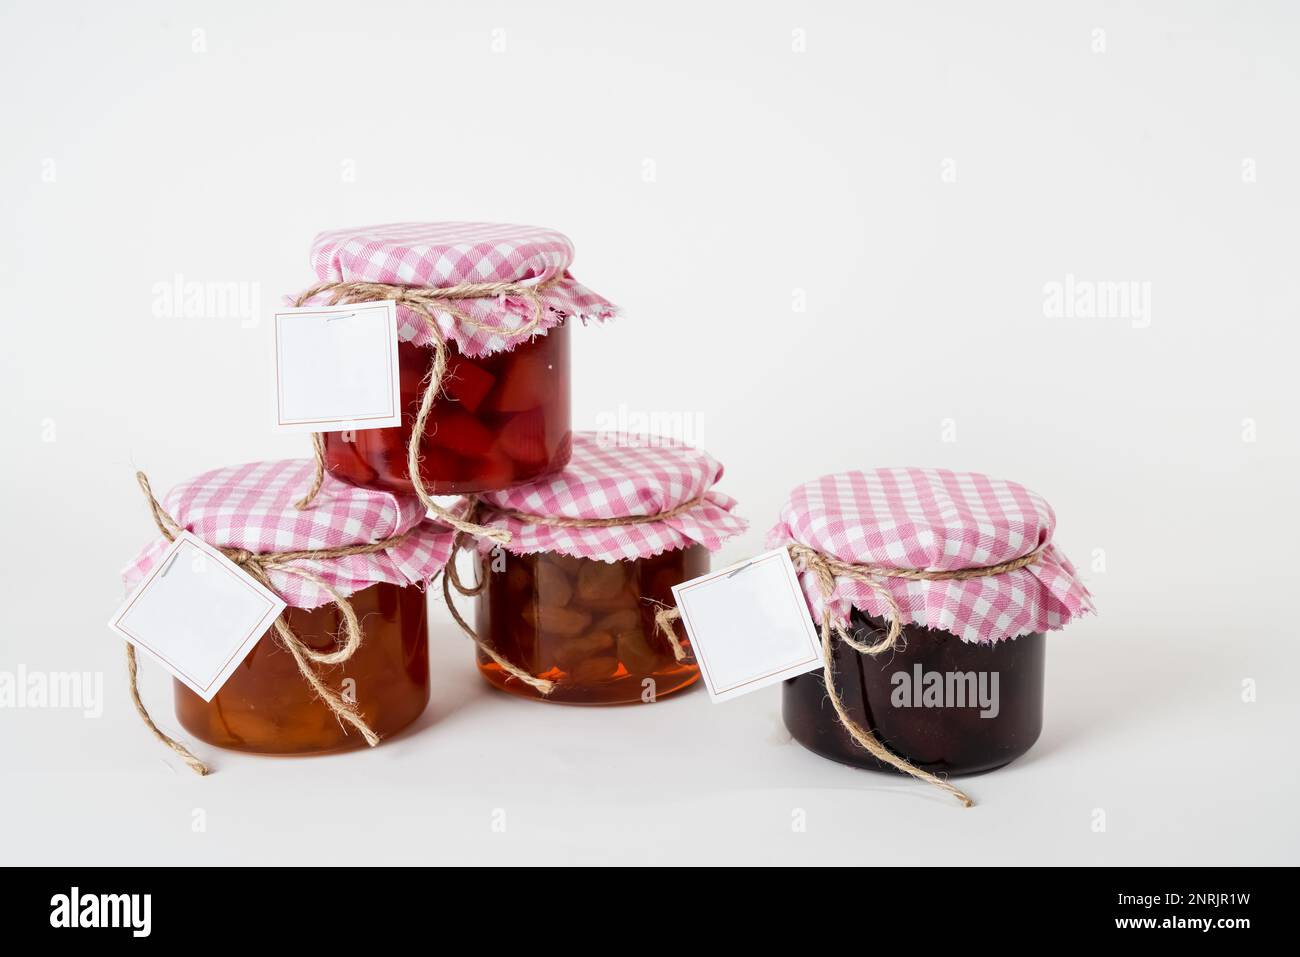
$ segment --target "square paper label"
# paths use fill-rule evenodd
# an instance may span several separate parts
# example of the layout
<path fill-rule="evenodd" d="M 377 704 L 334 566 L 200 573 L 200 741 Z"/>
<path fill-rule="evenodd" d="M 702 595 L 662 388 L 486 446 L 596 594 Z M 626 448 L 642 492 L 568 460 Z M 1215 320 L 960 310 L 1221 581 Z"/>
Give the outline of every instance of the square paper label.
<path fill-rule="evenodd" d="M 284 432 L 325 432 L 392 427 L 401 424 L 396 304 L 390 300 L 331 307 L 307 307 L 281 310 L 274 313 L 276 430 Z"/>
<path fill-rule="evenodd" d="M 787 549 L 780 548 L 673 587 L 675 599 L 712 700 L 718 703 L 822 667 L 821 644 Z"/>
<path fill-rule="evenodd" d="M 208 702 L 285 608 L 283 600 L 248 575 L 217 550 L 188 532 L 182 532 L 109 622 L 109 628 L 158 660 L 165 668 Z"/>

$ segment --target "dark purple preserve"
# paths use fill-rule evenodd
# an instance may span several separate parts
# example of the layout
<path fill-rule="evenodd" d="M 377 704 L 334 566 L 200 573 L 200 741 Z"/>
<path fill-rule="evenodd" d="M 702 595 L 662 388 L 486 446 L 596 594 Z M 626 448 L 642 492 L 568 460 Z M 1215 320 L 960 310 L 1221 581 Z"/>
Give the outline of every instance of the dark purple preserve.
<path fill-rule="evenodd" d="M 833 656 L 837 689 L 850 716 L 893 752 L 925 771 L 955 775 L 982 773 L 1003 766 L 1028 751 L 1040 735 L 1043 714 L 1045 637 L 1041 632 L 992 643 L 966 643 L 947 631 L 906 625 L 898 647 L 873 658 L 834 639 Z M 821 670 L 785 681 L 783 691 L 783 718 L 796 741 L 819 755 L 862 768 L 894 771 L 857 744 L 841 724 L 826 693 Z M 885 624 L 854 609 L 850 618 L 855 638 L 870 642 L 881 638 Z"/>

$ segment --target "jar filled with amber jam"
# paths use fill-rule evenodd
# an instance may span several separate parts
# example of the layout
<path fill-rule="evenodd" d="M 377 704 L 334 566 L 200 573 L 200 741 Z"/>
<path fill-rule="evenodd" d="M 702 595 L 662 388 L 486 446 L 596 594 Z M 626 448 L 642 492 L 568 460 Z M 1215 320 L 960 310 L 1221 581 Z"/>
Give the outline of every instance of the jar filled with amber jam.
<path fill-rule="evenodd" d="M 349 749 L 364 745 L 364 738 L 333 713 L 304 679 L 292 655 L 282 645 L 274 629 L 267 632 L 211 700 L 205 701 L 179 681 L 174 681 L 176 713 L 181 725 L 192 735 L 209 744 L 237 750 L 276 754 L 309 754 Z M 426 595 L 419 589 L 380 582 L 347 598 L 363 624 L 364 637 L 357 651 L 346 661 L 328 670 L 329 681 L 355 697 L 358 714 L 381 739 L 404 729 L 423 713 L 429 700 L 428 629 Z M 344 623 L 337 606 L 330 604 L 311 609 L 288 608 L 284 614 L 285 623 L 297 638 L 312 649 L 324 652 L 337 648 Z"/>
<path fill-rule="evenodd" d="M 246 464 L 206 473 L 173 489 L 161 502 L 174 523 L 221 550 L 244 569 L 258 571 L 287 605 L 279 620 L 302 649 L 339 659 L 306 663 L 312 674 L 380 740 L 413 723 L 424 712 L 430 698 L 426 584 L 444 568 L 454 542 L 453 530 L 427 519 L 419 499 L 355 487 L 328 476 L 308 509 L 299 510 L 294 504 L 314 478 L 315 463 L 303 459 Z M 343 720 L 311 683 L 284 636 L 274 626 L 263 635 L 208 702 L 177 680 L 174 701 L 179 721 L 188 733 L 211 745 L 242 751 L 282 755 L 323 753 L 365 746 L 367 738 L 352 721 Z M 166 550 L 165 538 L 148 546 L 124 575 L 129 587 L 142 578 Z M 353 647 L 341 602 L 347 602 L 359 623 L 359 640 Z"/>
<path fill-rule="evenodd" d="M 836 622 L 826 667 L 783 683 L 783 721 L 795 740 L 818 755 L 869 770 L 975 774 L 1001 767 L 1027 752 L 1040 735 L 1044 712 L 1046 633 L 1092 611 L 1091 597 L 1069 560 L 1051 542 L 1056 527 L 1053 509 L 1037 494 L 1014 482 L 940 469 L 882 469 L 829 475 L 794 489 L 769 535 L 768 544 L 792 546 L 815 619 Z M 866 734 L 904 766 L 871 753 L 861 739 Z M 824 572 L 833 572 L 834 590 L 827 595 Z M 895 614 L 900 616 L 897 634 L 889 626 Z"/>
<path fill-rule="evenodd" d="M 677 623 L 671 639 L 656 622 L 656 612 L 673 604 L 672 586 L 708 572 L 709 552 L 747 526 L 732 510 L 735 501 L 711 488 L 722 475 L 722 466 L 705 453 L 658 437 L 605 436 L 578 432 L 570 465 L 545 481 L 481 496 L 480 522 L 510 531 L 513 542 L 497 549 L 482 545 L 484 588 L 478 599 L 475 631 L 479 641 L 512 666 L 551 684 L 549 692 L 521 680 L 480 649 L 479 670 L 490 684 L 514 694 L 562 703 L 601 705 L 650 702 L 690 686 L 700 677 L 683 628 Z"/>
<path fill-rule="evenodd" d="M 416 440 L 422 484 L 430 495 L 471 493 L 528 483 L 563 468 L 571 453 L 569 335 L 572 324 L 611 318 L 617 308 L 568 276 L 574 247 L 562 233 L 536 227 L 475 223 L 402 223 L 325 232 L 315 239 L 310 260 L 324 287 L 310 303 L 391 297 L 398 299 L 398 359 L 403 423 L 400 427 L 323 434 L 324 462 L 330 473 L 355 485 L 406 494 L 416 492 L 408 467 L 411 441 Z M 431 385 L 437 395 L 421 434 L 412 436 L 422 396 Z M 422 310 L 399 297 L 456 288 L 463 296 L 428 300 Z M 447 362 L 440 381 L 433 382 L 436 340 L 446 344 Z"/>

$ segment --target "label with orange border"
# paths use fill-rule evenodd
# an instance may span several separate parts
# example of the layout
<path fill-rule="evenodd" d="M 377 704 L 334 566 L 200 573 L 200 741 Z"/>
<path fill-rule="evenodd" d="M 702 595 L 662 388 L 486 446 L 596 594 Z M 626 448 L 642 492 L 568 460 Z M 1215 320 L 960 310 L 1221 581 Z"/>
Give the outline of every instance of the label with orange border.
<path fill-rule="evenodd" d="M 821 643 L 788 551 L 781 547 L 672 587 L 675 600 L 712 701 L 725 701 L 822 667 Z"/>
<path fill-rule="evenodd" d="M 207 543 L 188 532 L 182 531 L 110 620 L 109 628 L 146 653 L 207 702 L 211 700 L 286 607 L 284 601 Z"/>
<path fill-rule="evenodd" d="M 275 430 L 282 432 L 335 432 L 393 427 L 402 424 L 396 307 L 392 299 L 341 306 L 286 308 L 273 313 Z"/>

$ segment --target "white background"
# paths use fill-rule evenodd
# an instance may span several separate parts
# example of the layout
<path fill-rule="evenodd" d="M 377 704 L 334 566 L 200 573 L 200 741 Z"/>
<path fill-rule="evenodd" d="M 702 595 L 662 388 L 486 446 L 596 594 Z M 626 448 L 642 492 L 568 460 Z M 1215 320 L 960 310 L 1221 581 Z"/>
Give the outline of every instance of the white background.
<path fill-rule="evenodd" d="M 1299 15 L 1289 3 L 843 4 L 314 3 L 138 3 L 5 3 L 0 14 L 0 277 L 5 306 L 2 394 L 5 619 L 0 668 L 104 672 L 104 717 L 54 710 L 0 710 L 0 858 L 13 863 L 454 862 L 1297 863 L 1297 794 L 1296 475 Z M 779 724 L 779 688 L 714 707 L 703 693 L 603 712 L 520 701 L 486 689 L 444 608 L 433 602 L 434 703 L 416 730 L 370 753 L 291 761 L 199 750 L 220 770 L 199 780 L 151 739 L 128 703 L 121 645 L 102 624 L 123 596 L 116 572 L 152 534 L 132 471 L 144 467 L 160 490 L 209 467 L 307 453 L 307 439 L 270 433 L 268 328 L 230 316 L 155 316 L 156 284 L 184 281 L 259 283 L 261 315 L 312 280 L 305 256 L 318 229 L 408 219 L 481 219 L 553 225 L 576 241 L 575 275 L 626 308 L 625 321 L 574 331 L 575 424 L 626 410 L 686 413 L 755 527 L 716 557 L 721 564 L 755 552 L 790 486 L 834 469 L 909 464 L 975 469 L 1024 482 L 1055 504 L 1059 545 L 1081 565 L 1102 613 L 1051 637 L 1045 733 L 1029 755 L 1004 770 L 964 782 L 979 804 L 967 811 L 919 784 L 836 766 L 792 745 Z M 1151 283 L 1151 321 L 1046 318 L 1043 286 L 1066 277 Z M 171 728 L 169 680 L 147 664 L 146 697 Z"/>

